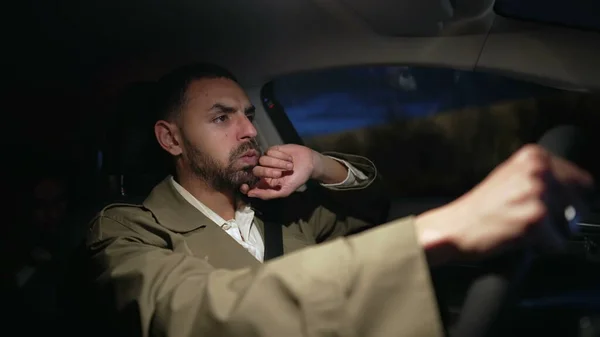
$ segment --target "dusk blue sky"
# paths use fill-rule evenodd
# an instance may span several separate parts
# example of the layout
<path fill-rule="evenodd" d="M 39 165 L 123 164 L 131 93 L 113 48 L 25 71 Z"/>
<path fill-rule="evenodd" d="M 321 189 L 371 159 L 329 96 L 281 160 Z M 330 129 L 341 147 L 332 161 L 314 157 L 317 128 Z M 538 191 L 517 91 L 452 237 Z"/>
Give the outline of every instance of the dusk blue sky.
<path fill-rule="evenodd" d="M 394 120 L 421 117 L 461 107 L 488 105 L 495 101 L 516 99 L 534 96 L 552 89 L 493 75 L 444 69 L 392 67 L 378 66 L 327 70 L 293 75 L 275 80 L 275 98 L 279 101 L 301 137 L 308 137 L 384 124 Z M 402 81 L 407 89 L 398 85 Z"/>

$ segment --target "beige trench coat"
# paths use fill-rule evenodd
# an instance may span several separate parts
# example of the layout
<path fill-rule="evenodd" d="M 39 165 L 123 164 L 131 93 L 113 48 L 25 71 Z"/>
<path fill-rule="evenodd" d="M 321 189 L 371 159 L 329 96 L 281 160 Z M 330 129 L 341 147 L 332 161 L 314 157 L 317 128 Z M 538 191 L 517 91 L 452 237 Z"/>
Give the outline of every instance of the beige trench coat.
<path fill-rule="evenodd" d="M 115 325 L 117 335 L 186 337 L 197 336 L 273 336 L 282 337 L 305 336 L 432 336 L 442 336 L 443 332 L 428 268 L 423 252 L 416 239 L 412 216 L 364 231 L 372 226 L 368 218 L 382 209 L 381 191 L 374 165 L 363 157 L 337 155 L 351 163 L 368 175 L 368 181 L 352 191 L 331 191 L 317 195 L 304 192 L 257 207 L 255 222 L 264 238 L 267 255 L 278 256 L 277 250 L 283 250 L 284 255 L 261 263 L 214 223 L 183 199 L 168 178 L 158 185 L 142 204 L 114 204 L 107 207 L 93 220 L 87 243 L 98 312 L 103 312 L 99 325 Z"/>

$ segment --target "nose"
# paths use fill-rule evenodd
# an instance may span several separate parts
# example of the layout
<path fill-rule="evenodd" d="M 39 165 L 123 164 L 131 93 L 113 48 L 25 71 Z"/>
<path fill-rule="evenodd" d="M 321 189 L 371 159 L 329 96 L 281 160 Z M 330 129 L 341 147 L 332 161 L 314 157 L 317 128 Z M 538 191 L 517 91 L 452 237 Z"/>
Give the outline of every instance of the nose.
<path fill-rule="evenodd" d="M 255 138 L 257 135 L 257 131 L 254 125 L 246 115 L 243 115 L 240 120 L 239 124 L 240 128 L 239 137 L 240 140 L 246 140 Z"/>

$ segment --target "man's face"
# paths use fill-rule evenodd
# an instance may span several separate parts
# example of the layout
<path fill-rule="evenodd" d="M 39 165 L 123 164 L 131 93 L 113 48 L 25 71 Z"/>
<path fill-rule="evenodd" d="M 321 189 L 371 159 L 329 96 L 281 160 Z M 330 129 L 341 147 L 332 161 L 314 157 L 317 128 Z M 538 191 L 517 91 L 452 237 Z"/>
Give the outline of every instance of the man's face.
<path fill-rule="evenodd" d="M 237 191 L 242 184 L 253 184 L 258 180 L 252 173 L 252 169 L 257 165 L 260 153 L 256 138 L 257 133 L 252 121 L 254 114 L 254 108 L 242 88 L 236 82 L 223 78 L 197 80 L 191 83 L 187 92 L 187 102 L 181 116 L 180 127 L 182 154 L 181 158 L 193 173 L 217 190 L 230 190 Z"/>

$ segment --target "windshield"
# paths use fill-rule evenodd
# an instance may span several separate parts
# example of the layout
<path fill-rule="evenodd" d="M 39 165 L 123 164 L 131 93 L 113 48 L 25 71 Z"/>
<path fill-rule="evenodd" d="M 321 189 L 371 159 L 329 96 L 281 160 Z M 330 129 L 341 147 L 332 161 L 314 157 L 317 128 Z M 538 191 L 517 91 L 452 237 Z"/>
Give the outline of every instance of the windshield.
<path fill-rule="evenodd" d="M 393 197 L 455 197 L 465 192 L 482 179 L 497 165 L 523 144 L 536 141 L 544 132 L 553 126 L 564 123 L 573 123 L 588 127 L 598 124 L 599 95 L 564 91 L 492 74 L 437 68 L 394 66 L 362 66 L 301 73 L 278 78 L 270 84 L 271 88 L 263 99 L 268 112 L 275 102 L 282 108 L 303 143 L 319 151 L 337 151 L 362 155 L 373 160 L 388 183 Z"/>

